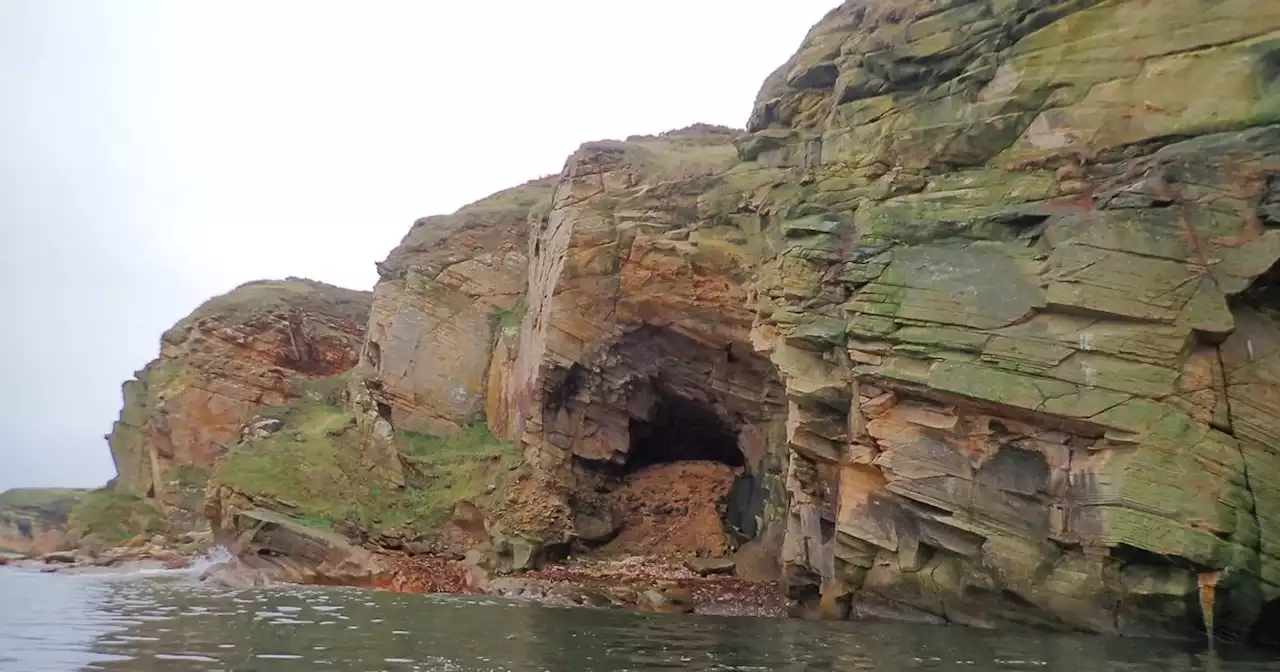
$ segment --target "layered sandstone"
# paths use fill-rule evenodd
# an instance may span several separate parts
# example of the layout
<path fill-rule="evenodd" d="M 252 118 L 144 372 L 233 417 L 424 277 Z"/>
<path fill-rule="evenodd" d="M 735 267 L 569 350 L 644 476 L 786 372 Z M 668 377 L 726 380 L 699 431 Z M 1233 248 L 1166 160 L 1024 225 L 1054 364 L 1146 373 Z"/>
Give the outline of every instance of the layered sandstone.
<path fill-rule="evenodd" d="M 241 438 L 243 428 L 263 407 L 287 404 L 303 395 L 307 383 L 335 376 L 354 367 L 358 360 L 371 301 L 370 294 L 294 278 L 282 281 L 252 281 L 205 303 L 162 336 L 160 356 L 124 385 L 124 408 L 108 439 L 118 473 L 115 490 L 153 501 L 165 510 L 177 528 L 198 526 L 206 477 L 222 455 Z"/>
<path fill-rule="evenodd" d="M 504 328 L 519 322 L 528 263 L 528 223 L 549 199 L 555 180 L 541 179 L 499 193 L 446 216 L 426 217 L 416 222 L 400 244 L 378 267 L 380 278 L 375 290 L 361 372 L 376 402 L 383 405 L 390 421 L 398 428 L 423 433 L 451 433 L 485 418 L 487 404 L 500 408 L 504 401 L 485 398 L 491 360 Z"/>
<path fill-rule="evenodd" d="M 393 423 L 446 431 L 485 407 L 489 424 L 518 438 L 531 465 L 489 527 L 526 543 L 604 543 L 629 523 L 618 502 L 636 473 L 655 463 L 710 460 L 736 471 L 722 516 L 730 537 L 744 542 L 785 526 L 781 560 L 789 593 L 822 614 L 846 615 L 878 602 L 978 626 L 1013 621 L 1127 634 L 1192 632 L 1210 625 L 1223 637 L 1240 637 L 1268 622 L 1280 593 L 1280 464 L 1275 448 L 1277 388 L 1270 364 L 1276 329 L 1272 266 L 1280 255 L 1280 46 L 1280 8 L 1259 0 L 1145 2 L 1141 0 L 901 0 L 845 3 L 828 15 L 762 89 L 746 134 L 701 126 L 661 136 L 587 144 L 526 204 L 489 216 L 496 237 L 433 237 L 448 263 L 421 263 L 421 292 L 396 271 L 384 275 L 368 357 Z M 506 306 L 520 306 L 520 329 L 503 327 Z M 396 314 L 405 315 L 405 336 L 390 337 Z M 495 280 L 477 280 L 508 258 Z"/>
<path fill-rule="evenodd" d="M 1280 164 L 1280 8 L 1268 2 L 1134 2 L 847 2 L 828 16 L 760 93 L 743 157 L 793 175 L 776 224 L 791 241 L 756 274 L 756 336 L 789 380 L 822 382 L 822 394 L 794 395 L 791 419 L 790 514 L 785 557 L 793 592 L 843 611 L 850 596 L 886 599 L 966 624 L 1024 621 L 1129 634 L 1193 630 L 1207 623 L 1225 637 L 1243 637 L 1280 597 L 1280 459 L 1274 438 L 1276 388 L 1269 357 L 1275 326 L 1271 271 L 1280 253 L 1275 204 Z"/>
<path fill-rule="evenodd" d="M 421 219 L 382 265 L 362 348 L 359 342 L 368 299 L 354 292 L 301 307 L 244 312 L 238 300 L 211 304 L 165 336 L 165 354 L 126 386 L 126 409 L 111 440 L 124 489 L 184 508 L 181 466 L 209 467 L 262 405 L 296 400 L 299 382 L 359 365 L 343 398 L 350 408 L 300 409 L 293 441 L 363 465 L 360 474 L 413 499 L 452 472 L 449 439 L 483 429 L 518 442 L 526 464 L 469 519 L 470 528 L 502 569 L 526 568 L 564 553 L 638 549 L 675 555 L 737 553 L 737 570 L 774 579 L 811 614 L 845 617 L 884 607 L 977 626 L 1016 622 L 1121 634 L 1197 633 L 1237 639 L 1280 628 L 1280 296 L 1280 6 L 1268 0 L 850 0 L 831 12 L 763 86 L 745 132 L 708 126 L 582 146 L 555 177 L 530 182 L 444 216 Z M 407 515 L 397 498 L 383 518 Z"/>

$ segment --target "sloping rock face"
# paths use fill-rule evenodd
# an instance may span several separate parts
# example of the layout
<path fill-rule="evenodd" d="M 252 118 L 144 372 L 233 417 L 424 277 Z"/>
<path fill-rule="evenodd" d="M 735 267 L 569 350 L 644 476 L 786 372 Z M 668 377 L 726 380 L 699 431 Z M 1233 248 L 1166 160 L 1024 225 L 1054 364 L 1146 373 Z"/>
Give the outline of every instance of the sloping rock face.
<path fill-rule="evenodd" d="M 736 484 L 720 496 L 731 499 L 726 520 L 747 539 L 781 516 L 786 405 L 783 386 L 770 362 L 755 352 L 750 339 L 753 317 L 746 300 L 750 271 L 767 253 L 756 214 L 737 214 L 771 178 L 770 171 L 735 169 L 737 132 L 715 127 L 697 126 L 659 136 L 588 144 L 568 160 L 547 216 L 537 223 L 531 248 L 528 303 L 508 395 L 521 401 L 515 409 L 516 432 L 555 503 L 536 520 L 513 523 L 522 535 L 587 538 L 600 521 L 628 517 L 602 497 L 639 468 L 666 462 L 710 460 L 740 469 Z"/>
<path fill-rule="evenodd" d="M 844 618 L 887 606 L 973 626 L 1016 622 L 1130 635 L 1199 633 L 1260 641 L 1280 630 L 1280 275 L 1280 8 L 1270 0 L 857 0 L 835 8 L 763 87 L 745 132 L 707 126 L 582 146 L 561 172 L 418 224 L 384 263 L 348 396 L 365 450 L 392 486 L 406 485 L 400 434 L 457 435 L 485 420 L 496 436 L 519 441 L 527 464 L 484 511 L 483 531 L 506 569 L 524 568 L 572 548 L 645 547 L 643 528 L 677 530 L 714 555 L 746 543 L 734 566 L 765 577 L 780 571 L 788 593 L 814 614 Z M 367 297 L 290 285 L 271 310 L 239 310 L 240 299 L 200 312 L 166 335 L 163 356 L 126 387 L 126 410 L 111 439 L 123 488 L 189 510 L 183 467 L 207 468 L 259 406 L 296 399 L 302 382 L 354 366 Z M 673 484 L 671 502 L 653 502 L 665 478 L 693 479 Z"/>
<path fill-rule="evenodd" d="M 484 418 L 487 404 L 501 410 L 506 400 L 487 396 L 491 358 L 505 358 L 510 345 L 500 337 L 518 323 L 527 272 L 528 221 L 549 199 L 555 179 L 542 179 L 494 195 L 449 215 L 421 218 L 387 259 L 378 265 L 380 280 L 376 287 L 367 340 L 361 362 L 361 375 L 373 402 L 397 429 L 446 436 Z M 504 437 L 502 423 L 494 423 L 494 432 Z M 507 415 L 499 410 L 492 417 Z"/>
<path fill-rule="evenodd" d="M 273 511 L 261 509 L 249 509 L 221 515 L 217 511 L 211 520 L 217 541 L 232 554 L 232 559 L 209 568 L 202 578 L 234 588 L 241 588 L 275 582 L 307 584 L 330 584 L 372 587 L 390 574 L 390 564 L 372 552 L 352 544 L 342 536 L 307 526 Z"/>
<path fill-rule="evenodd" d="M 1280 251 L 1276 198 L 1280 160 L 1280 5 L 1259 0 L 1228 0 L 1221 3 L 1066 0 L 846 2 L 815 27 L 796 56 L 765 83 L 742 146 L 744 159 L 784 171 L 761 225 L 781 229 L 787 242 L 755 276 L 756 342 L 770 352 L 792 391 L 789 525 L 784 555 L 792 594 L 841 614 L 870 596 L 973 625 L 1023 621 L 1128 634 L 1193 631 L 1208 624 L 1229 639 L 1270 627 L 1280 589 L 1280 469 L 1271 357 L 1277 325 L 1273 266 Z"/>
<path fill-rule="evenodd" d="M 16 488 L 0 493 L 0 551 L 30 554 L 54 551 L 61 542 L 66 530 L 70 513 L 88 491 L 76 489 L 32 488 Z"/>
<path fill-rule="evenodd" d="M 302 396 L 306 383 L 335 376 L 356 366 L 372 299 L 369 294 L 300 279 L 252 282 L 209 301 L 162 336 L 160 356 L 124 385 L 124 409 L 108 438 L 118 473 L 116 490 L 153 500 L 165 509 L 177 529 L 198 526 L 205 478 L 220 456 L 241 437 L 242 428 L 265 406 L 285 404 Z"/>
<path fill-rule="evenodd" d="M 1240 638 L 1272 626 L 1280 596 L 1280 469 L 1276 435 L 1277 260 L 1280 249 L 1280 5 L 1263 1 L 898 0 L 845 3 L 830 13 L 762 89 L 746 134 L 711 126 L 582 147 L 557 178 L 494 196 L 496 205 L 421 225 L 385 264 L 364 361 L 375 373 L 364 380 L 379 409 L 397 426 L 438 432 L 466 424 L 483 408 L 491 427 L 520 441 L 531 466 L 490 521 L 496 536 L 540 543 L 607 542 L 627 517 L 612 497 L 641 469 L 668 462 L 712 460 L 737 471 L 722 514 L 732 541 L 784 536 L 781 558 L 787 590 L 817 613 L 845 617 L 878 602 L 976 626 L 1015 621 L 1124 634 L 1191 633 L 1211 626 L 1219 637 Z"/>

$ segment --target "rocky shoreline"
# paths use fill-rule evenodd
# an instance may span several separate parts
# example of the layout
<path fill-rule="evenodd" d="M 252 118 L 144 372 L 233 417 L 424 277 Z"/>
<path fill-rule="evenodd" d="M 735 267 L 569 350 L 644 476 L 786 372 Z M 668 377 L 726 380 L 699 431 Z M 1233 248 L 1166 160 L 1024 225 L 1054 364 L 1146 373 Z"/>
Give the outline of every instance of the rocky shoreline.
<path fill-rule="evenodd" d="M 143 542 L 137 542 L 95 553 L 90 553 L 83 550 L 60 550 L 39 554 L 15 554 L 7 557 L 0 554 L 0 565 L 51 573 L 71 573 L 105 569 L 126 571 L 136 569 L 186 569 L 207 551 L 208 543 L 189 538 L 177 542 L 156 536 Z"/>
<path fill-rule="evenodd" d="M 720 563 L 712 571 L 696 562 L 682 562 L 642 556 L 579 559 L 517 574 L 495 575 L 480 567 L 473 558 L 460 560 L 438 556 L 386 551 L 368 554 L 361 562 L 367 563 L 362 571 L 332 572 L 315 570 L 286 572 L 278 564 L 271 568 L 251 558 L 230 556 L 201 570 L 200 581 L 237 590 L 272 585 L 330 585 L 419 594 L 483 595 L 531 601 L 553 606 L 621 609 L 659 613 L 689 613 L 726 616 L 783 617 L 794 615 L 794 605 L 784 598 L 777 583 L 752 582 L 720 572 L 732 572 L 732 563 Z M 35 556 L 0 557 L 0 566 L 46 573 L 75 574 L 107 570 L 122 573 L 139 570 L 182 570 L 197 567 L 199 560 L 213 556 L 207 548 L 193 554 L 155 543 L 139 547 L 114 548 L 95 556 L 71 551 L 61 551 Z"/>
<path fill-rule="evenodd" d="M 448 214 L 420 219 L 380 264 L 372 293 L 294 278 L 247 283 L 202 305 L 162 336 L 158 356 L 124 385 L 122 411 L 108 438 L 118 477 L 66 513 L 67 546 L 110 547 L 134 535 L 175 535 L 209 526 L 238 560 L 209 578 L 247 587 L 266 581 L 503 594 L 555 602 L 673 611 L 728 609 L 843 619 L 899 611 L 936 622 L 1280 644 L 1280 191 L 1280 4 L 1272 0 L 1022 0 L 1011 2 L 848 1 L 833 9 L 761 88 L 744 130 L 707 125 L 581 145 L 557 175 L 514 186 Z M 5 536 L 35 542 L 56 519 L 28 493 L 9 504 Z M 733 553 L 737 580 L 645 558 L 723 557 Z"/>

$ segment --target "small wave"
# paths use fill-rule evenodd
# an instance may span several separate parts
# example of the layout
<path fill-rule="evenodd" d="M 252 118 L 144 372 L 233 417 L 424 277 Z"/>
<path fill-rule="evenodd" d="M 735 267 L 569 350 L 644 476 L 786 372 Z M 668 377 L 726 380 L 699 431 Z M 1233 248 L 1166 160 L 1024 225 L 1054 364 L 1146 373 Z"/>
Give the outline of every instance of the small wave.
<path fill-rule="evenodd" d="M 193 560 L 189 567 L 185 571 L 201 573 L 213 566 L 231 561 L 234 557 L 230 551 L 222 546 L 215 546 Z"/>

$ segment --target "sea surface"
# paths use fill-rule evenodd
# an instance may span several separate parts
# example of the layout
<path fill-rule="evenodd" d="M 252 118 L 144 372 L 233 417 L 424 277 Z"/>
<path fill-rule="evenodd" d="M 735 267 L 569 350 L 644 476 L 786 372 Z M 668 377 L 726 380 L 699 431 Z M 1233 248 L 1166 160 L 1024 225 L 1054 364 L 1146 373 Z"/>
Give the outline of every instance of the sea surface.
<path fill-rule="evenodd" d="M 201 585 L 190 571 L 155 571 L 127 574 L 45 574 L 0 567 L 0 672 L 61 672 L 77 670 L 198 671 L 491 671 L 685 670 L 746 671 L 836 670 L 1095 671 L 1153 672 L 1279 670 L 1280 659 L 1244 649 L 1206 649 L 1162 642 L 1023 632 L 988 632 L 952 627 L 638 614 L 552 607 L 489 598 L 406 595 L 351 590 L 288 587 L 232 592 Z"/>

